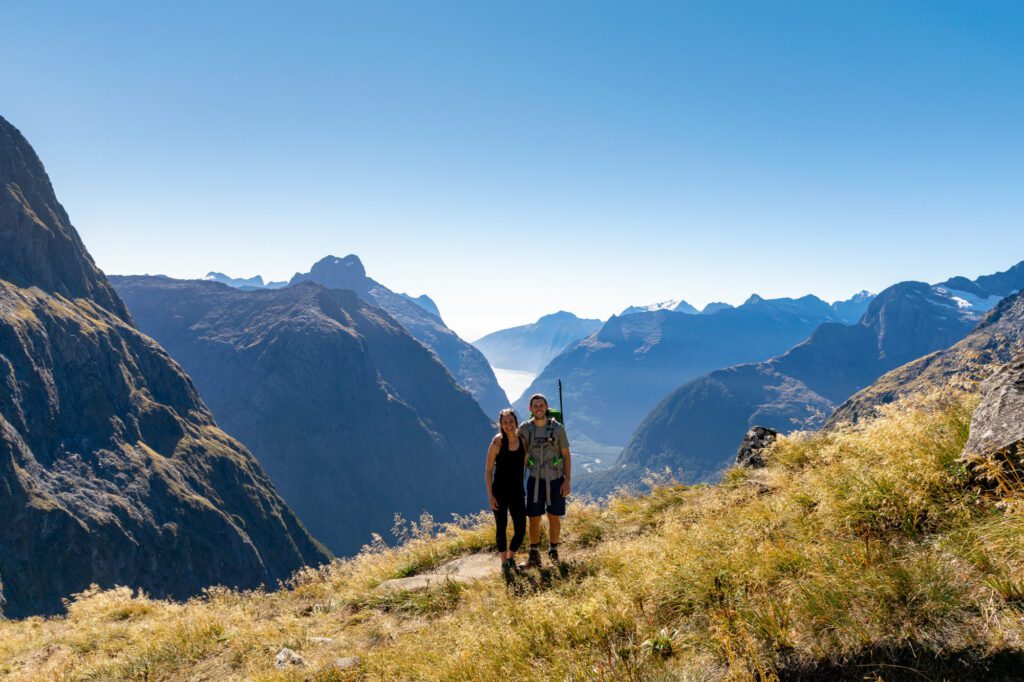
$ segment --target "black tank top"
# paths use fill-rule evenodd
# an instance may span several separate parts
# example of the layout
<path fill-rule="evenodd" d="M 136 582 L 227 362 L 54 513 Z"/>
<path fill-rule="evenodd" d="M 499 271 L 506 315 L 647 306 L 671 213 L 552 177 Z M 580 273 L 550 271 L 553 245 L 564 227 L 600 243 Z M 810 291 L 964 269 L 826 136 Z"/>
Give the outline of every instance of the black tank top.
<path fill-rule="evenodd" d="M 525 445 L 523 439 L 519 437 L 519 450 L 509 451 L 509 440 L 507 435 L 502 433 L 501 447 L 495 459 L 495 467 L 492 485 L 492 492 L 496 495 L 504 495 L 525 494 L 524 484 L 523 486 Z"/>

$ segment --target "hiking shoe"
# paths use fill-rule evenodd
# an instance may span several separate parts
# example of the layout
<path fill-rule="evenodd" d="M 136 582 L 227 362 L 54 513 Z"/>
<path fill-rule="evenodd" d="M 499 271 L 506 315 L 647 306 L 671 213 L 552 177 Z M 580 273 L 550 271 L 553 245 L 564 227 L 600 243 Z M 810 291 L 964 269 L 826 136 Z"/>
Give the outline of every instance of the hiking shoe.
<path fill-rule="evenodd" d="M 551 547 L 548 551 L 549 558 L 552 563 L 557 564 L 559 563 L 559 558 L 558 549 L 555 547 Z"/>
<path fill-rule="evenodd" d="M 539 550 L 535 549 L 531 549 L 525 566 L 527 568 L 537 568 L 541 566 L 541 561 L 540 554 Z"/>
<path fill-rule="evenodd" d="M 511 583 L 513 579 L 514 560 L 510 559 L 502 560 L 501 571 L 506 583 Z"/>

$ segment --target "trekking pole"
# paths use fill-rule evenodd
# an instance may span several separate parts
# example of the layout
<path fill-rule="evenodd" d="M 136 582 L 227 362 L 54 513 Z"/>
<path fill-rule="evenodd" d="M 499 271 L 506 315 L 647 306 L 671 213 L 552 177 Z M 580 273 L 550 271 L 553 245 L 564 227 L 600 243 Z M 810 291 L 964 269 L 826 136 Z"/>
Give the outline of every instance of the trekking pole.
<path fill-rule="evenodd" d="M 562 419 L 563 426 L 566 420 L 563 406 L 562 391 L 562 383 L 560 379 L 558 381 L 559 407 L 559 409 Z"/>

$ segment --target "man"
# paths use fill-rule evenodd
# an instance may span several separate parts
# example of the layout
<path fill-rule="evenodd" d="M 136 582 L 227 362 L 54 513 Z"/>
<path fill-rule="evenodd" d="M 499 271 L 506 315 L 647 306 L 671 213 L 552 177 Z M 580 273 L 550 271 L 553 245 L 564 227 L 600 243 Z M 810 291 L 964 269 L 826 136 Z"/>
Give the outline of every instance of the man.
<path fill-rule="evenodd" d="M 527 444 L 527 468 L 528 472 L 526 509 L 529 525 L 530 549 L 527 567 L 536 567 L 540 565 L 539 543 L 542 515 L 547 514 L 550 545 L 549 558 L 555 564 L 559 562 L 558 547 L 560 537 L 561 517 L 565 515 L 566 499 L 571 493 L 571 459 L 568 439 L 563 425 L 548 417 L 548 401 L 543 394 L 535 394 L 530 399 L 529 407 L 533 418 L 520 426 L 519 432 Z"/>

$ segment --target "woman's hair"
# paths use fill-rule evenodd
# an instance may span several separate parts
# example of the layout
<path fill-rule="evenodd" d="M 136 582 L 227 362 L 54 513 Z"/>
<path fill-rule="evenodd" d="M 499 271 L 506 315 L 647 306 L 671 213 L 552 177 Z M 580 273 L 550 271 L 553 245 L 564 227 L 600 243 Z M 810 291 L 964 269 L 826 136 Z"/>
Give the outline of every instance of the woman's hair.
<path fill-rule="evenodd" d="M 518 428 L 519 422 L 518 417 L 514 409 L 510 408 L 505 408 L 500 411 L 498 417 L 499 433 L 504 434 L 501 424 L 502 419 L 504 416 L 511 415 L 514 421 L 516 427 Z"/>

